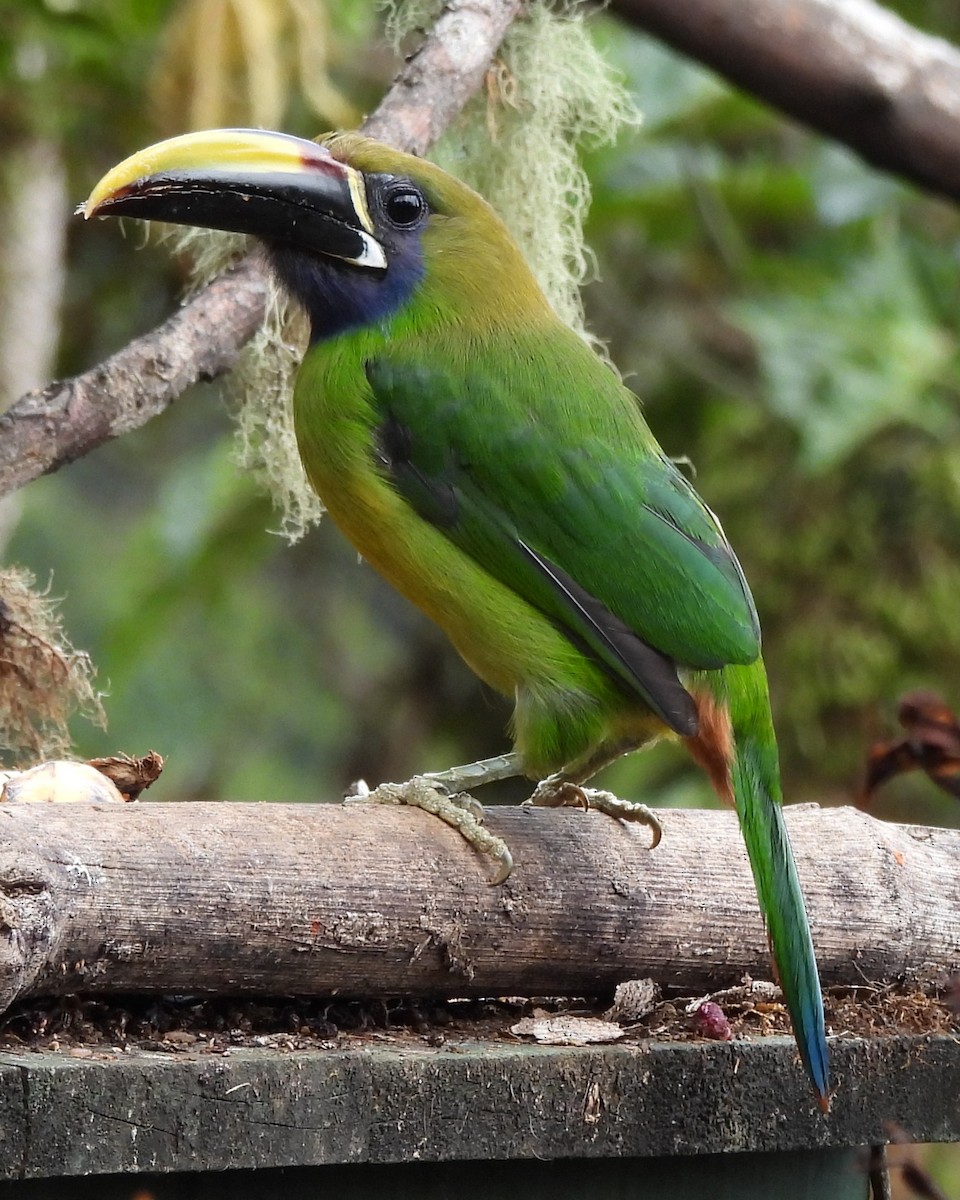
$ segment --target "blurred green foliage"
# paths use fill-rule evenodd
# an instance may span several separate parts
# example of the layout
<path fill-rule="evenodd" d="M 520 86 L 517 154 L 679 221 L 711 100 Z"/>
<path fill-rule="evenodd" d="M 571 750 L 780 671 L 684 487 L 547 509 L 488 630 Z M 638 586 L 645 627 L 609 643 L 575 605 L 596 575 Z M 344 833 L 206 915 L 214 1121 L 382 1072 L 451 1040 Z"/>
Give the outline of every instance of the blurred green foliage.
<path fill-rule="evenodd" d="M 589 320 L 638 394 L 668 454 L 690 458 L 699 489 L 722 518 L 755 590 L 764 628 L 788 797 L 844 801 L 854 791 L 868 743 L 891 732 L 896 697 L 909 686 L 932 686 L 960 705 L 960 642 L 954 617 L 960 580 L 960 430 L 956 324 L 960 223 L 952 207 L 900 185 L 610 18 L 595 22 L 597 41 L 624 72 L 646 118 L 641 130 L 588 160 L 594 196 L 588 232 L 600 277 L 586 289 Z M 169 761 L 156 797 L 332 798 L 357 775 L 374 782 L 504 749 L 508 706 L 477 683 L 433 629 L 361 564 L 328 523 L 293 549 L 274 534 L 270 508 L 231 462 L 231 431 L 214 386 L 197 388 L 152 425 L 26 490 L 22 518 L 6 552 L 63 595 L 67 628 L 98 664 L 110 720 L 109 735 L 76 725 L 80 753 L 158 749 Z M 177 6 L 166 0 L 8 0 L 0 6 L 0 111 L 5 129 L 38 132 L 61 142 L 78 200 L 107 166 L 156 135 L 163 116 L 150 111 L 149 84 Z M 181 275 L 164 251 L 106 223 L 71 230 L 69 290 L 63 318 L 61 372 L 83 369 L 159 319 L 175 304 Z M 337 0 L 336 85 L 351 104 L 369 109 L 393 69 L 361 0 Z M 706 784 L 675 747 L 666 746 L 617 764 L 608 779 L 625 793 L 664 803 L 710 802 Z M 879 811 L 957 824 L 956 805 L 921 778 L 890 785 Z M 935 33 L 960 34 L 953 5 L 917 1 L 903 13 Z M 316 132 L 305 98 L 293 92 L 285 124 L 294 133 Z"/>

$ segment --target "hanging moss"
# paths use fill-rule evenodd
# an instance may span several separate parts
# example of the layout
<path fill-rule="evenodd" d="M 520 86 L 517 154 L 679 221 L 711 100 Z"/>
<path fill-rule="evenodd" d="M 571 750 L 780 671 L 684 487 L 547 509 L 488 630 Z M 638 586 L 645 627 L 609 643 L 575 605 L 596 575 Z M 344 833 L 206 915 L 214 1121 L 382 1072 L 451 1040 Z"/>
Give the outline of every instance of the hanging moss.
<path fill-rule="evenodd" d="M 105 717 L 99 696 L 93 685 L 94 670 L 86 654 L 74 650 L 64 635 L 55 600 L 47 594 L 36 592 L 34 576 L 22 568 L 8 567 L 0 570 L 0 763 L 5 766 L 21 766 L 68 753 L 71 743 L 68 727 L 69 718 L 76 712 L 105 727 Z"/>

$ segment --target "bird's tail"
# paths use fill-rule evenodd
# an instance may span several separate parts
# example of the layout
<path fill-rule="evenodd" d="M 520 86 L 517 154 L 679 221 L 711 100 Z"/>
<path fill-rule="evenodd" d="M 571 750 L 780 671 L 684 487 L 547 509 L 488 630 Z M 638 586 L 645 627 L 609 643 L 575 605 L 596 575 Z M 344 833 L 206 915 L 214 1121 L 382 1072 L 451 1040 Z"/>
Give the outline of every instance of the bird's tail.
<path fill-rule="evenodd" d="M 692 751 L 708 770 L 718 791 L 735 804 L 747 850 L 781 985 L 803 1064 L 826 1112 L 830 1099 L 830 1082 L 821 991 L 816 961 L 797 871 L 782 812 L 778 754 L 763 665 L 760 659 L 748 666 L 732 666 L 701 676 L 708 689 L 697 696 L 701 720 L 699 737 L 690 740 Z"/>

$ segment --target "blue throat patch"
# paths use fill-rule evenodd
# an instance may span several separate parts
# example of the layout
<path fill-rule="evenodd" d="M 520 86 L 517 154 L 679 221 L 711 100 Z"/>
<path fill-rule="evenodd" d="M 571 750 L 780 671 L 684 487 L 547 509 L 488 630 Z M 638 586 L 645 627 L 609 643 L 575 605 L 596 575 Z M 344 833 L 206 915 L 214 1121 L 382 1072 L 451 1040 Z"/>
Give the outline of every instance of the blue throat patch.
<path fill-rule="evenodd" d="M 398 238 L 398 244 L 388 249 L 389 268 L 385 273 L 374 272 L 336 259 L 310 253 L 289 244 L 272 244 L 268 246 L 270 261 L 280 281 L 305 308 L 311 323 L 311 343 L 328 339 L 351 329 L 374 324 L 394 313 L 409 300 L 423 276 L 424 269 L 420 236 Z"/>

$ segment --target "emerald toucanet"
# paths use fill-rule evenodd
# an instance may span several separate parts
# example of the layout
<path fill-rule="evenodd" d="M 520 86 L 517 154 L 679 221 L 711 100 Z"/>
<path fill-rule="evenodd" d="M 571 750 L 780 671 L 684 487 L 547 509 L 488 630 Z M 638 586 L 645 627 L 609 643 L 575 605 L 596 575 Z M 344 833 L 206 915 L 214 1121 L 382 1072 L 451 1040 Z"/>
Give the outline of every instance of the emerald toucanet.
<path fill-rule="evenodd" d="M 821 993 L 803 899 L 780 805 L 779 769 L 755 608 L 741 570 L 718 521 L 655 442 L 635 398 L 578 335 L 556 317 L 503 223 L 480 196 L 435 166 L 350 132 L 310 141 L 262 131 L 222 130 L 176 137 L 132 156 L 97 184 L 84 214 L 138 217 L 250 233 L 262 240 L 276 276 L 309 314 L 312 337 L 295 385 L 294 412 L 299 449 L 308 475 L 331 515 L 362 556 L 444 630 L 479 677 L 514 700 L 513 754 L 428 778 L 459 785 L 519 774 L 549 781 L 539 796 L 550 802 L 616 757 L 669 732 L 683 739 L 722 797 L 736 806 L 801 1058 L 825 1109 L 831 1095 Z"/>

